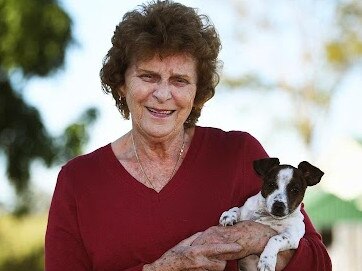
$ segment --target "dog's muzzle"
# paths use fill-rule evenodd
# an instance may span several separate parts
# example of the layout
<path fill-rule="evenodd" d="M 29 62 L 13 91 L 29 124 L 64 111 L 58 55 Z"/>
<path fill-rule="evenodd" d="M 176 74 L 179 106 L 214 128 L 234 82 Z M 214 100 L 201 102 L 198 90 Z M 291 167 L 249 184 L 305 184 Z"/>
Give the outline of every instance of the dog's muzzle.
<path fill-rule="evenodd" d="M 271 212 L 273 216 L 279 217 L 283 217 L 286 216 L 286 208 L 287 210 L 285 203 L 284 203 L 280 201 L 277 201 L 273 203 Z"/>

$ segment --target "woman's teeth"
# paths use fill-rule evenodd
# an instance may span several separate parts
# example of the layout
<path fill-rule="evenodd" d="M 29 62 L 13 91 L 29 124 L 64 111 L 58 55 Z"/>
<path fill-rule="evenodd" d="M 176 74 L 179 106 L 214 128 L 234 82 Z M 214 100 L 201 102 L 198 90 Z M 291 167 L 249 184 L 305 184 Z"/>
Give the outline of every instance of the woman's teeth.
<path fill-rule="evenodd" d="M 158 110 L 153 108 L 149 108 L 147 107 L 148 110 L 153 113 L 158 114 L 165 115 L 169 115 L 173 113 L 175 111 L 173 110 Z"/>

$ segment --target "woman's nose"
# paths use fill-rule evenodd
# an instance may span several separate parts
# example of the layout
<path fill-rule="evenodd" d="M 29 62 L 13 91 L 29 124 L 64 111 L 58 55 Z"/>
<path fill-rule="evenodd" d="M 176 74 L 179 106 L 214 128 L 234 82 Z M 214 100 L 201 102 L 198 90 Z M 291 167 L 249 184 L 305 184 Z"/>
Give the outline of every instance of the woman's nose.
<path fill-rule="evenodd" d="M 157 84 L 156 88 L 153 93 L 153 96 L 160 102 L 164 102 L 172 98 L 171 87 L 169 84 L 163 82 L 159 82 L 161 83 Z"/>

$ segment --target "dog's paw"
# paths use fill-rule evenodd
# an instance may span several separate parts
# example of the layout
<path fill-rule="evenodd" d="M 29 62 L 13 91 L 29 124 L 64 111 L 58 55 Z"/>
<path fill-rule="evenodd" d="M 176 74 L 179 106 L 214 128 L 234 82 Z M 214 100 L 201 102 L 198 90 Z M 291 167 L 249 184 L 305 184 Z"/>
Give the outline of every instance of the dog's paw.
<path fill-rule="evenodd" d="M 275 271 L 276 263 L 276 254 L 275 256 L 273 255 L 265 256 L 267 255 L 261 255 L 257 266 L 257 270 L 260 271 Z"/>
<path fill-rule="evenodd" d="M 239 208 L 237 207 L 235 207 L 227 211 L 223 212 L 219 220 L 219 224 L 223 226 L 231 226 L 235 224 L 238 220 L 238 212 Z"/>

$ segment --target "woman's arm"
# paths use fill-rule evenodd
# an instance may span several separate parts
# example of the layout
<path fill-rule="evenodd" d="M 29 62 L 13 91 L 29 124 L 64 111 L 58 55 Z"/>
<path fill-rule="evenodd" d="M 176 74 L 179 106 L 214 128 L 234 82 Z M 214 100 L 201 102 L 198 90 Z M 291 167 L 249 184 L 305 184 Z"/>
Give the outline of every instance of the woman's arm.
<path fill-rule="evenodd" d="M 240 259 L 253 254 L 260 255 L 268 241 L 276 232 L 268 226 L 252 221 L 242 221 L 233 226 L 226 227 L 218 226 L 211 227 L 198 237 L 193 243 L 193 245 L 223 243 L 238 243 L 241 247 L 241 251 L 234 253 L 220 255 L 219 259 L 228 260 Z M 302 210 L 305 217 L 304 221 L 306 226 L 306 231 L 304 236 L 300 241 L 298 248 L 295 250 L 289 250 L 278 253 L 277 265 L 276 270 L 293 271 L 303 270 L 328 271 L 332 270 L 331 261 L 326 249 L 321 240 L 320 236 L 315 230 L 304 210 Z"/>
<path fill-rule="evenodd" d="M 153 263 L 144 266 L 143 271 L 164 271 L 187 270 L 191 269 L 196 271 L 199 270 L 221 271 L 225 269 L 226 264 L 226 260 L 222 259 L 222 255 L 227 255 L 234 254 L 241 250 L 241 246 L 235 243 L 222 244 L 192 245 L 196 238 L 200 236 L 203 233 L 198 233 L 184 240 L 174 247 L 166 252 L 165 254 Z"/>
<path fill-rule="evenodd" d="M 66 183 L 66 172 L 63 168 L 59 174 L 49 213 L 47 229 L 45 239 L 45 271 L 62 271 L 66 270 L 83 271 L 92 270 L 91 263 L 80 235 L 77 220 L 77 214 L 73 188 L 68 181 Z"/>

